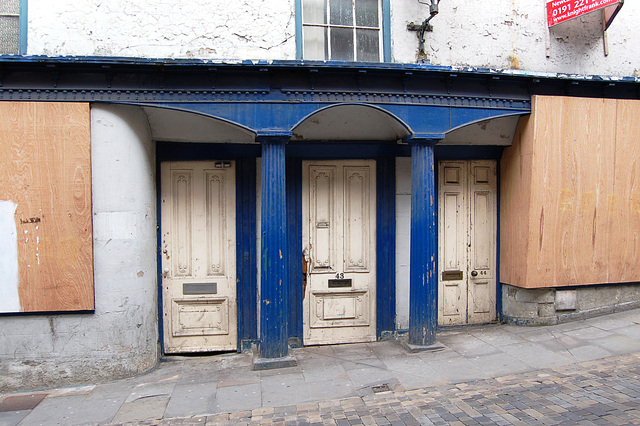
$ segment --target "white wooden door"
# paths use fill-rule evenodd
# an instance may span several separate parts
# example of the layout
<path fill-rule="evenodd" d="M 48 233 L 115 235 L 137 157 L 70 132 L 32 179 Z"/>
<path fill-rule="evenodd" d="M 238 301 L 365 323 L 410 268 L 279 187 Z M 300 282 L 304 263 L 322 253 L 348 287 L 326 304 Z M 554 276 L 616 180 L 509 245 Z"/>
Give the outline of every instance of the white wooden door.
<path fill-rule="evenodd" d="M 496 319 L 496 243 L 497 237 L 496 162 L 488 160 L 480 161 L 444 161 L 439 163 L 439 284 L 438 288 L 439 308 L 439 324 L 444 325 L 486 323 Z"/>
<path fill-rule="evenodd" d="M 308 263 L 307 285 L 304 294 L 304 340 L 306 345 L 376 341 L 376 252 L 375 239 L 376 203 L 375 160 L 355 160 L 350 161 L 307 161 L 303 163 L 303 245 Z"/>
<path fill-rule="evenodd" d="M 162 162 L 161 171 L 162 296 L 163 306 L 164 349 L 166 353 L 178 353 L 233 350 L 237 347 L 236 264 L 235 249 L 235 170 L 233 162 L 223 161 L 201 162 Z"/>

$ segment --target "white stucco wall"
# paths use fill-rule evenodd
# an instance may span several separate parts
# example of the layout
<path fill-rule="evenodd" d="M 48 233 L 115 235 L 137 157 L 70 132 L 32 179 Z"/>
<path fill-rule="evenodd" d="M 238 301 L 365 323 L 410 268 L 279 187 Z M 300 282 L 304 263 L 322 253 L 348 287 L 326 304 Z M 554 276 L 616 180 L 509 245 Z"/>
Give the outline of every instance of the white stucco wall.
<path fill-rule="evenodd" d="M 130 2 L 125 0 L 102 1 L 96 0 L 29 0 L 28 55 L 86 55 L 155 58 L 194 58 L 227 60 L 270 59 L 295 60 L 295 0 L 238 1 L 204 0 Z M 527 71 L 605 75 L 640 75 L 640 33 L 636 28 L 636 20 L 640 13 L 640 1 L 627 1 L 608 32 L 610 54 L 606 58 L 603 52 L 601 13 L 597 12 L 547 29 L 545 0 L 497 0 L 489 2 L 472 2 L 461 0 L 447 0 L 440 3 L 440 12 L 432 21 L 435 31 L 426 35 L 426 57 L 432 64 L 448 66 L 466 66 L 505 69 L 515 68 Z M 393 0 L 391 4 L 391 33 L 393 62 L 412 63 L 418 61 L 416 33 L 405 29 L 408 22 L 421 23 L 428 14 L 428 7 L 415 0 Z"/>
<path fill-rule="evenodd" d="M 29 0 L 28 33 L 28 55 L 76 55 L 119 56 L 158 58 L 272 59 L 295 59 L 295 39 L 294 0 L 233 1 L 217 0 L 159 0 L 136 2 L 125 0 L 102 1 L 98 0 Z"/>
<path fill-rule="evenodd" d="M 599 11 L 558 25 L 548 29 L 546 19 L 546 0 L 499 0 L 476 2 L 460 0 L 444 0 L 439 5 L 439 14 L 431 21 L 435 31 L 426 34 L 425 51 L 431 64 L 450 66 L 467 66 L 505 69 L 516 68 L 529 71 L 605 75 L 632 75 L 640 73 L 640 33 L 637 29 L 637 19 L 640 14 L 640 2 L 627 0 L 608 31 L 610 56 L 604 56 L 601 16 Z M 428 15 L 428 7 L 412 0 L 406 0 L 400 3 L 392 2 L 392 47 L 393 61 L 408 63 L 417 61 L 418 40 L 415 32 L 407 31 L 406 26 L 409 22 L 421 23 Z"/>
<path fill-rule="evenodd" d="M 138 107 L 106 106 L 93 106 L 91 113 L 91 145 L 93 201 L 95 313 L 83 314 L 11 316 L 0 317 L 0 390 L 28 389 L 113 379 L 135 374 L 152 368 L 157 361 L 157 338 L 158 334 L 157 305 L 155 155 L 145 114 Z"/>
<path fill-rule="evenodd" d="M 396 328 L 399 330 L 407 330 L 409 327 L 409 283 L 410 277 L 409 273 L 410 247 L 411 198 L 411 158 L 404 157 L 396 158 Z"/>

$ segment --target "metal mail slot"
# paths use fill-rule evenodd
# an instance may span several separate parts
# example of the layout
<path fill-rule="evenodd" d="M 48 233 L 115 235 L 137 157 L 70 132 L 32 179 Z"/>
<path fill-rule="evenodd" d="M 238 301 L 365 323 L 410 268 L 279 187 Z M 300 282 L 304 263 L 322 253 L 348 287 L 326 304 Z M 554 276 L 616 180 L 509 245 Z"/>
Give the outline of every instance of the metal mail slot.
<path fill-rule="evenodd" d="M 183 295 L 190 295 L 213 294 L 217 294 L 217 283 L 213 282 L 214 283 L 183 283 Z"/>
<path fill-rule="evenodd" d="M 316 227 L 319 228 L 329 228 L 330 224 L 329 222 L 317 222 Z"/>
<path fill-rule="evenodd" d="M 442 281 L 453 281 L 462 280 L 463 278 L 463 272 L 461 271 L 443 271 L 442 274 Z"/>
<path fill-rule="evenodd" d="M 347 288 L 352 287 L 352 279 L 329 279 L 328 282 L 328 287 L 331 288 Z"/>

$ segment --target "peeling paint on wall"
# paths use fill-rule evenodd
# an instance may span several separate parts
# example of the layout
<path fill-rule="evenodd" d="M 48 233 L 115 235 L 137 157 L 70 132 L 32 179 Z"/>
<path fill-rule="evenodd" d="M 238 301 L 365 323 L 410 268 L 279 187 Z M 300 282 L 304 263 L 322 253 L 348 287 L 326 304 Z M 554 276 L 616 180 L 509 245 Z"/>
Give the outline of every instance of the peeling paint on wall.
<path fill-rule="evenodd" d="M 18 265 L 18 250 L 17 229 L 15 221 L 15 213 L 18 205 L 10 201 L 6 201 L 0 200 L 0 242 L 3 248 L 0 252 L 0 312 L 20 312 L 20 305 L 18 289 L 19 282 Z"/>
<path fill-rule="evenodd" d="M 29 54 L 119 56 L 172 58 L 277 59 L 295 59 L 295 8 L 293 0 L 242 1 L 206 0 L 135 2 L 124 0 L 114 0 L 107 2 L 98 2 L 83 0 L 29 0 L 29 43 L 28 50 Z"/>

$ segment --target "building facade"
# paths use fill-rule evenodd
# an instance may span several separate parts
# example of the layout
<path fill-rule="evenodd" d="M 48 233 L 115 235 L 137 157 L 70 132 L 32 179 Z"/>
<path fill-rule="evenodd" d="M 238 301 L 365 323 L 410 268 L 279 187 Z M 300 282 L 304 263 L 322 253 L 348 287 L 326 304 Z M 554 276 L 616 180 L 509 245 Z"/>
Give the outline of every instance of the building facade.
<path fill-rule="evenodd" d="M 242 350 L 255 345 L 265 366 L 292 363 L 289 346 L 362 342 L 401 337 L 418 347 L 436 343 L 438 326 L 506 321 L 521 324 L 549 324 L 640 305 L 640 189 L 639 172 L 640 50 L 633 26 L 638 4 L 615 2 L 550 27 L 548 22 L 563 10 L 521 0 L 483 3 L 370 0 L 304 0 L 252 2 L 116 2 L 15 0 L 8 5 L 0 68 L 0 239 L 7 248 L 0 256 L 0 382 L 3 389 L 33 388 L 130 376 L 153 368 L 161 355 Z"/>

